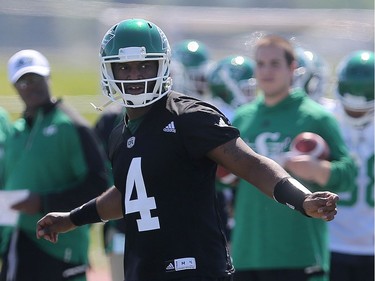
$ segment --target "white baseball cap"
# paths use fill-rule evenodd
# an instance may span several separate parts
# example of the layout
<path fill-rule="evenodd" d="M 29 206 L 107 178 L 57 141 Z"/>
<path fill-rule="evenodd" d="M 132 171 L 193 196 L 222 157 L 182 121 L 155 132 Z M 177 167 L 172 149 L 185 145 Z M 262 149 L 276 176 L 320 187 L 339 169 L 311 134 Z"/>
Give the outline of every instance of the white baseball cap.
<path fill-rule="evenodd" d="M 10 81 L 14 84 L 20 77 L 27 73 L 35 73 L 40 75 L 46 77 L 50 75 L 50 68 L 49 63 L 45 56 L 43 56 L 40 52 L 30 49 L 22 50 L 18 52 L 11 57 L 8 62 L 8 77 Z"/>

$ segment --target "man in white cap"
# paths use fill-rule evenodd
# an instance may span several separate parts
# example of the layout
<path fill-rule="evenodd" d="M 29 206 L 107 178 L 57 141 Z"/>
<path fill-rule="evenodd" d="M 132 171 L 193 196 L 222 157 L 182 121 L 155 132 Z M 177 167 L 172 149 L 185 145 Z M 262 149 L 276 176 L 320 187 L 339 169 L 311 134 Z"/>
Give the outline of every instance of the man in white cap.
<path fill-rule="evenodd" d="M 9 78 L 12 83 L 16 83 L 19 78 L 25 74 L 30 73 L 38 74 L 38 75 L 46 77 L 50 75 L 50 68 L 48 60 L 40 53 L 34 50 L 22 50 L 14 55 L 9 61 L 8 68 L 9 66 Z"/>
<path fill-rule="evenodd" d="M 34 50 L 22 50 L 11 57 L 8 63 L 8 69 L 9 79 L 25 105 L 23 116 L 15 122 L 13 132 L 7 140 L 5 145 L 4 164 L 4 190 L 29 189 L 29 196 L 13 205 L 12 209 L 21 212 L 16 226 L 3 230 L 3 263 L 0 277 L 0 281 L 47 281 L 66 280 L 85 281 L 88 262 L 89 231 L 88 227 L 80 228 L 61 238 L 58 246 L 54 247 L 35 237 L 35 226 L 37 222 L 43 215 L 52 210 L 69 210 L 106 190 L 108 182 L 105 169 L 105 157 L 97 139 L 85 120 L 68 108 L 59 100 L 52 98 L 49 85 L 50 67 L 46 58 L 40 53 Z"/>

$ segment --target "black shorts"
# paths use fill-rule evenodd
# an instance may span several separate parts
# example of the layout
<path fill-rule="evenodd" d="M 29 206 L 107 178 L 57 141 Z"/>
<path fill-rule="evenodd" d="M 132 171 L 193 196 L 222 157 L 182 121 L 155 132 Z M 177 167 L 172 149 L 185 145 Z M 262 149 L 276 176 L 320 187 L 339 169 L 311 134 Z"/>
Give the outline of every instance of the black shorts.
<path fill-rule="evenodd" d="M 217 278 L 203 277 L 191 277 L 176 279 L 170 280 L 173 281 L 233 281 L 233 276 L 231 275 L 227 275 L 229 276 Z"/>
<path fill-rule="evenodd" d="M 326 274 L 322 271 L 316 272 L 313 274 L 307 274 L 304 269 L 274 269 L 272 270 L 237 270 L 234 274 L 234 281 L 276 281 L 274 280 L 281 281 L 308 281 L 310 277 L 320 275 Z"/>
<path fill-rule="evenodd" d="M 57 281 L 80 280 L 86 280 L 86 271 L 88 266 L 84 264 L 77 264 L 67 263 L 57 259 L 49 255 L 40 249 L 21 231 L 18 231 L 14 233 L 6 251 L 2 258 L 3 263 L 0 275 L 0 281 L 7 281 L 7 275 L 13 276 L 12 281 Z M 12 241 L 16 247 L 11 247 Z"/>
<path fill-rule="evenodd" d="M 374 281 L 374 255 L 351 255 L 333 252 L 331 255 L 331 262 L 330 281 L 351 281 L 353 280 L 357 281 Z"/>

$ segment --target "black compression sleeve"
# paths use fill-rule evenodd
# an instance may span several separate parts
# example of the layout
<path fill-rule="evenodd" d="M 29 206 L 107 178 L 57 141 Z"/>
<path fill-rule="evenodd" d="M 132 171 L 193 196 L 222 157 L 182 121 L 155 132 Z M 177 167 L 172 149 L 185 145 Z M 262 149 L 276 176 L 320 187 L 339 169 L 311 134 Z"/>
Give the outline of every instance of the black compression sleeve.
<path fill-rule="evenodd" d="M 303 203 L 307 195 L 311 194 L 311 192 L 295 179 L 290 177 L 286 177 L 281 180 L 275 185 L 274 192 L 273 196 L 276 201 L 282 204 L 284 204 L 291 208 L 299 211 L 306 216 L 308 216 L 305 211 L 303 207 Z"/>
<path fill-rule="evenodd" d="M 74 225 L 78 226 L 82 226 L 82 225 L 95 223 L 99 222 L 103 222 L 98 213 L 96 206 L 96 197 L 88 202 L 77 208 L 76 208 L 70 212 L 70 218 Z"/>

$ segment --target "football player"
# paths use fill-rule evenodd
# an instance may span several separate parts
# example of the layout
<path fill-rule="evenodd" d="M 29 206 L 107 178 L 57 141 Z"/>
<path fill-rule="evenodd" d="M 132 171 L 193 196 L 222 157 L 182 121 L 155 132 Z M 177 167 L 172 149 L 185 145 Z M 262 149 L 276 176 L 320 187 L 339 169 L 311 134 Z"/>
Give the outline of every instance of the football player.
<path fill-rule="evenodd" d="M 210 91 L 211 97 L 210 101 L 216 106 L 230 119 L 233 114 L 233 111 L 239 106 L 255 99 L 256 95 L 256 84 L 254 74 L 255 62 L 250 58 L 240 55 L 230 55 L 216 62 L 210 69 L 207 77 L 208 87 Z"/>
<path fill-rule="evenodd" d="M 207 74 L 211 64 L 211 59 L 209 49 L 206 44 L 198 40 L 188 39 L 177 42 L 174 46 L 172 52 L 171 73 L 174 83 L 174 89 L 180 90 L 185 94 L 193 96 L 204 100 L 208 98 L 207 78 Z"/>
<path fill-rule="evenodd" d="M 334 112 L 339 122 L 344 139 L 357 166 L 358 172 L 355 189 L 350 192 L 340 193 L 340 212 L 334 223 L 329 224 L 331 257 L 331 281 L 374 281 L 374 52 L 361 50 L 353 52 L 341 60 L 337 70 L 337 80 L 336 90 L 337 104 Z"/>
<path fill-rule="evenodd" d="M 321 104 L 329 110 L 334 107 L 334 102 L 332 98 L 328 98 L 326 97 L 329 80 L 329 68 L 327 62 L 319 55 L 316 52 L 300 47 L 295 48 L 298 65 L 294 72 L 294 87 L 298 87 L 304 89 L 310 98 Z"/>
<path fill-rule="evenodd" d="M 210 91 L 210 97 L 209 101 L 222 111 L 228 119 L 231 120 L 235 110 L 241 105 L 251 101 L 256 97 L 256 85 L 254 75 L 254 70 L 255 64 L 252 59 L 241 55 L 230 55 L 221 59 L 212 65 L 209 71 L 207 78 L 208 87 Z M 219 164 L 217 171 L 217 185 L 219 203 L 221 203 L 221 215 L 227 236 L 230 241 L 230 233 L 234 223 L 232 213 L 233 200 L 235 189 L 233 188 L 237 182 L 238 178 Z"/>
<path fill-rule="evenodd" d="M 234 270 L 217 211 L 215 191 L 215 176 L 217 163 L 221 164 L 232 172 L 257 186 L 265 195 L 298 210 L 303 214 L 326 221 L 332 220 L 336 213 L 336 202 L 338 198 L 334 193 L 326 192 L 312 193 L 294 179 L 280 166 L 250 149 L 239 136 L 238 130 L 212 105 L 183 94 L 172 91 L 169 71 L 171 51 L 167 38 L 161 29 L 152 22 L 141 19 L 130 19 L 122 21 L 111 27 L 104 37 L 101 47 L 101 67 L 104 95 L 126 107 L 125 123 L 115 128 L 110 137 L 109 151 L 114 178 L 114 186 L 103 194 L 70 212 L 53 212 L 42 218 L 37 225 L 37 237 L 57 242 L 58 234 L 72 230 L 78 226 L 113 219 L 124 218 L 125 228 L 125 251 L 124 264 L 125 280 L 230 280 Z"/>

